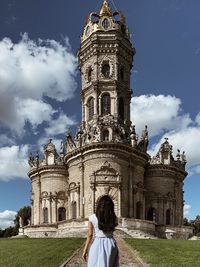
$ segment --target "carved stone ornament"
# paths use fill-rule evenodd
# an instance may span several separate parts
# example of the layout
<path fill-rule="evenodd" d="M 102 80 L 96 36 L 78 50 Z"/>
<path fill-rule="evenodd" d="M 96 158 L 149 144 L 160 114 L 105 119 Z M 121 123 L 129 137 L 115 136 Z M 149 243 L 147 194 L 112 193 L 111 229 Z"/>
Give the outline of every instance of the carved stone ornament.
<path fill-rule="evenodd" d="M 105 184 L 114 183 L 119 184 L 121 182 L 121 178 L 117 171 L 113 168 L 112 167 L 110 163 L 106 161 L 102 166 L 100 169 L 93 173 L 93 175 L 91 177 L 91 183 L 92 183 L 99 184 L 97 183 Z"/>
<path fill-rule="evenodd" d="M 111 57 L 107 56 L 103 56 L 100 62 L 100 68 L 99 75 L 101 79 L 109 79 L 113 78 L 114 74 L 114 67 L 115 61 L 114 63 L 114 58 L 110 56 Z M 109 70 L 108 69 L 104 71 L 105 66 L 109 66 Z M 107 71 L 109 71 L 109 72 L 107 76 Z"/>

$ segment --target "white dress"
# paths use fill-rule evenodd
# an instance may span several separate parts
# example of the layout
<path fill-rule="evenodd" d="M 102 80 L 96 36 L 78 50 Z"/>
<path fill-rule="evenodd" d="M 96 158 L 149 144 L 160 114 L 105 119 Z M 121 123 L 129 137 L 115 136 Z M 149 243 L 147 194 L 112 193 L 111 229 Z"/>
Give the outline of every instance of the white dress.
<path fill-rule="evenodd" d="M 98 227 L 98 220 L 95 214 L 92 214 L 89 218 L 89 220 L 92 224 L 94 228 L 94 235 L 95 237 L 89 251 L 88 262 L 88 267 L 119 267 L 119 257 L 118 248 L 115 240 L 113 237 L 113 232 L 107 233 L 106 234 L 101 230 Z"/>

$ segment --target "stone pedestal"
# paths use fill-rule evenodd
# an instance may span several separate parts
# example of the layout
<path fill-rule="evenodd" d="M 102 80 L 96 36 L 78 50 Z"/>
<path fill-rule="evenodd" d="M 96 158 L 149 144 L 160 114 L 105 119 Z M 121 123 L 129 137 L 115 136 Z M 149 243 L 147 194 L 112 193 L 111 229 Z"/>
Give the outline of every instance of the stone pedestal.
<path fill-rule="evenodd" d="M 24 229 L 21 227 L 20 226 L 18 233 L 18 235 L 22 236 L 23 234 L 24 236 Z"/>

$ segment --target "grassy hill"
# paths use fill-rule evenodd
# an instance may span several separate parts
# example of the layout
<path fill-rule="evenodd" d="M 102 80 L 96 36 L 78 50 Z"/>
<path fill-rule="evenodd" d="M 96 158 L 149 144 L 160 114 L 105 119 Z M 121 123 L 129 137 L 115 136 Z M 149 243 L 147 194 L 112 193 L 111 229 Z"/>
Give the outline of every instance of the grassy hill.
<path fill-rule="evenodd" d="M 63 263 L 65 259 L 72 255 L 74 251 L 80 247 L 83 243 L 85 239 L 79 238 L 61 238 L 31 239 L 28 238 L 24 239 L 14 239 L 11 238 L 7 239 L 0 239 L 0 266 L 3 267 L 57 267 Z"/>
<path fill-rule="evenodd" d="M 130 239 L 126 239 L 126 242 L 132 247 L 138 251 L 142 259 L 152 267 L 200 267 L 200 241 L 178 240 L 150 240 Z"/>

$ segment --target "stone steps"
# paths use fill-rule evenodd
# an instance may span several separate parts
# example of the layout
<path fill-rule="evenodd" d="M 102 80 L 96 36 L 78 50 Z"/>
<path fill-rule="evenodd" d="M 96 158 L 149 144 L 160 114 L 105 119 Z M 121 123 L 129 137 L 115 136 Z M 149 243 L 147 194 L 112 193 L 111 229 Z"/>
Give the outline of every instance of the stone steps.
<path fill-rule="evenodd" d="M 127 238 L 128 237 L 139 239 L 157 239 L 159 238 L 151 234 L 144 232 L 140 230 L 136 230 L 125 228 L 120 228 L 122 229 L 118 229 L 123 232 L 125 233 L 123 234 L 127 234 Z"/>

